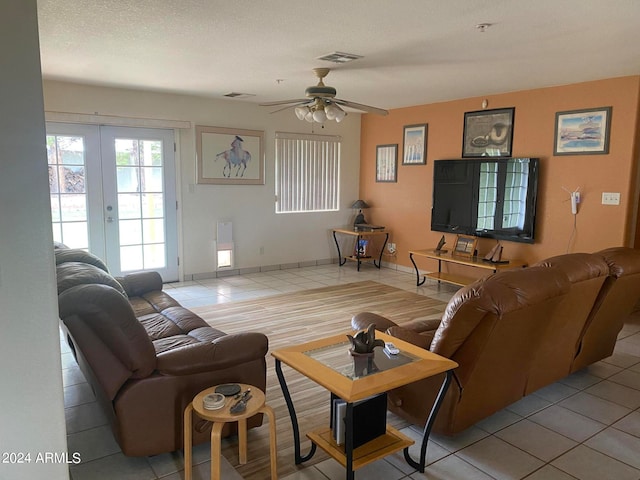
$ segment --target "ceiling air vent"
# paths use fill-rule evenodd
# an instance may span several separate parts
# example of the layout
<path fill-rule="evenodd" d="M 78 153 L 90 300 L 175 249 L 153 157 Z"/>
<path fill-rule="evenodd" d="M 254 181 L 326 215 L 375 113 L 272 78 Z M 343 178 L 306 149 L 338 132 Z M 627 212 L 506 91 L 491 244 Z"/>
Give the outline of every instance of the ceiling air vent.
<path fill-rule="evenodd" d="M 236 92 L 231 92 L 223 95 L 226 97 L 231 98 L 238 98 L 242 99 L 243 98 L 247 98 L 255 96 L 255 94 L 242 93 Z"/>
<path fill-rule="evenodd" d="M 345 63 L 362 58 L 364 56 L 354 54 L 339 52 L 334 52 L 317 58 L 318 60 L 322 60 L 340 64 Z"/>

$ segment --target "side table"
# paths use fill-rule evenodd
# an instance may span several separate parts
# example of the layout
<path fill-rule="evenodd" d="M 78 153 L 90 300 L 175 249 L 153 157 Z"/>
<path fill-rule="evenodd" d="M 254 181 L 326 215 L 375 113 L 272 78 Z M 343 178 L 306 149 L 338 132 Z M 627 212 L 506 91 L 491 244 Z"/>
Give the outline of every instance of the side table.
<path fill-rule="evenodd" d="M 362 230 L 360 229 L 357 230 L 352 227 L 346 227 L 342 228 L 336 228 L 332 229 L 332 234 L 338 252 L 339 265 L 342 266 L 349 260 L 357 262 L 357 269 L 359 272 L 362 261 L 372 260 L 375 267 L 381 269 L 382 256 L 389 237 L 389 232 L 385 229 Z M 380 236 L 384 236 L 383 244 L 379 251 L 377 262 L 375 258 L 370 253 L 362 252 L 359 246 L 361 240 L 367 238 L 373 241 Z M 337 234 L 347 236 L 355 237 L 355 251 L 353 255 L 349 255 L 340 251 L 340 245 L 338 241 Z"/>
<path fill-rule="evenodd" d="M 203 402 L 204 397 L 215 392 L 215 386 L 200 392 L 186 408 L 184 414 L 184 448 L 185 480 L 192 480 L 192 413 L 195 412 L 200 418 L 213 422 L 211 434 L 211 480 L 220 480 L 220 462 L 215 460 L 220 458 L 221 450 L 221 432 L 225 423 L 238 421 L 239 458 L 239 464 L 247 464 L 247 418 L 259 413 L 266 414 L 269 420 L 270 436 L 270 452 L 271 476 L 273 480 L 277 479 L 277 456 L 275 415 L 273 409 L 265 403 L 265 395 L 259 388 L 245 384 L 239 384 L 242 392 L 250 388 L 252 397 L 247 403 L 245 412 L 235 414 L 230 412 L 230 408 L 235 402 L 233 397 L 226 398 L 225 407 L 215 410 L 204 409 Z"/>

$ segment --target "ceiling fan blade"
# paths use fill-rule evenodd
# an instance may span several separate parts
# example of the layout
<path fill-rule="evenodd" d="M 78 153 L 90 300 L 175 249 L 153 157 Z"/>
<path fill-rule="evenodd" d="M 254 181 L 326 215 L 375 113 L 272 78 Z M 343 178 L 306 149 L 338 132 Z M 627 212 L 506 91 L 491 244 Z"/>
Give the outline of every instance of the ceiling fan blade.
<path fill-rule="evenodd" d="M 313 100 L 306 98 L 308 99 L 297 99 L 285 100 L 270 102 L 260 103 L 260 106 L 275 106 L 288 104 L 295 103 L 307 103 L 312 101 Z"/>
<path fill-rule="evenodd" d="M 309 103 L 309 101 L 303 101 L 305 102 L 296 103 L 289 105 L 283 107 L 270 112 L 271 114 L 276 113 L 285 110 L 293 108 L 299 106 L 304 105 Z"/>
<path fill-rule="evenodd" d="M 353 102 L 336 98 L 333 98 L 332 101 L 340 105 L 344 105 L 344 106 L 367 112 L 384 116 L 388 115 L 388 111 L 383 109 Z"/>

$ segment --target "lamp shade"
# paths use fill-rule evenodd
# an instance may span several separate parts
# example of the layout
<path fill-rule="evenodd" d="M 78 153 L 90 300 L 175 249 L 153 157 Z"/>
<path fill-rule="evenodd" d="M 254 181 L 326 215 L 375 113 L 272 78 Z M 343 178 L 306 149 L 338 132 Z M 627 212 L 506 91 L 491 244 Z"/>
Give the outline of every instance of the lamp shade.
<path fill-rule="evenodd" d="M 369 207 L 369 206 L 364 200 L 358 199 L 351 205 L 351 208 L 356 209 L 370 208 Z"/>

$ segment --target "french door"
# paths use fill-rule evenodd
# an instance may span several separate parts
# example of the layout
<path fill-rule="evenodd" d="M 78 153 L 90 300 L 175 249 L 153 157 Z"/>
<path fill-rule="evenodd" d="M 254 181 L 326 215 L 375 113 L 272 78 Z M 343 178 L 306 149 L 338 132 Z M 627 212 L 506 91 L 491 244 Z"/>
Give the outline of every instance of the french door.
<path fill-rule="evenodd" d="M 153 270 L 159 272 L 165 282 L 178 280 L 176 179 L 175 175 L 174 132 L 170 130 L 51 123 L 47 125 L 47 145 L 54 239 L 74 248 L 86 249 L 105 260 L 112 274 L 119 275 L 134 271 Z"/>

